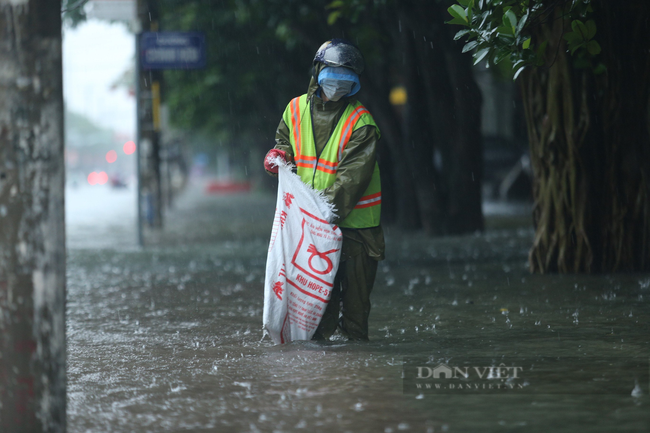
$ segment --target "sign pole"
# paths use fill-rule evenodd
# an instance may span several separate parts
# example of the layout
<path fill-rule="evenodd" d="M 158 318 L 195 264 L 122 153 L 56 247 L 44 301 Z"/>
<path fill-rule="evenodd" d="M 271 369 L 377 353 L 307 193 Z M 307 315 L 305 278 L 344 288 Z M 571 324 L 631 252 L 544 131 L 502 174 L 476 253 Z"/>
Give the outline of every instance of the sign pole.
<path fill-rule="evenodd" d="M 143 155 L 141 149 L 142 145 L 141 138 L 141 111 L 142 109 L 140 96 L 141 92 L 140 78 L 141 74 L 140 49 L 140 41 L 141 31 L 135 33 L 136 59 L 136 63 L 135 67 L 136 75 L 135 91 L 136 97 L 136 175 L 137 197 L 137 238 L 138 246 L 144 247 L 143 230 L 142 188 L 141 160 Z"/>
<path fill-rule="evenodd" d="M 206 67 L 205 34 L 198 32 L 160 32 L 158 28 L 158 10 L 155 0 L 137 0 L 137 13 L 139 26 L 136 44 L 137 57 L 136 74 L 137 124 L 138 216 L 137 228 L 139 245 L 144 246 L 144 224 L 154 228 L 162 228 L 163 220 L 163 193 L 162 164 L 164 156 L 167 171 L 169 169 L 169 152 L 162 153 L 161 111 L 162 93 L 164 87 L 163 78 L 163 69 L 194 69 Z M 165 187 L 170 188 L 169 181 Z"/>

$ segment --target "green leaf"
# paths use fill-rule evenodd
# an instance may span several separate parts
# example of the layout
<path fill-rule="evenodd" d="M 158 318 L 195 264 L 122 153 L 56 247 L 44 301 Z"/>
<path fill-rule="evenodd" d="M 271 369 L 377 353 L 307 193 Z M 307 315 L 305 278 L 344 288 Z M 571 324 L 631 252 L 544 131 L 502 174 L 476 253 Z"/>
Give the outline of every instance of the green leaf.
<path fill-rule="evenodd" d="M 520 67 L 514 75 L 513 77 L 513 81 L 515 81 L 518 77 L 524 70 L 527 67 L 523 66 L 521 67 Z"/>
<path fill-rule="evenodd" d="M 457 18 L 461 20 L 466 24 L 468 23 L 467 16 L 465 10 L 460 5 L 456 4 L 451 6 L 447 9 L 449 13 L 452 17 Z"/>
<path fill-rule="evenodd" d="M 511 28 L 511 32 L 514 36 L 517 25 L 517 18 L 514 12 L 510 9 L 504 14 L 503 19 L 503 23 L 505 26 L 509 26 Z"/>
<path fill-rule="evenodd" d="M 518 24 L 516 29 L 515 34 L 517 36 L 520 34 L 524 27 L 526 23 L 529 16 L 528 11 L 521 19 Z"/>
<path fill-rule="evenodd" d="M 582 21 L 578 20 L 574 20 L 572 23 L 572 28 L 574 32 L 579 34 L 582 38 L 585 41 L 589 39 L 587 36 L 589 32 L 586 26 Z"/>
<path fill-rule="evenodd" d="M 464 7 L 468 7 L 469 3 L 473 0 L 458 0 L 458 3 Z"/>
<path fill-rule="evenodd" d="M 328 25 L 333 25 L 341 15 L 341 11 L 337 11 L 339 10 L 335 11 L 334 11 L 329 14 L 327 20 Z"/>
<path fill-rule="evenodd" d="M 462 52 L 463 53 L 470 51 L 475 48 L 479 45 L 479 42 L 477 41 L 470 41 L 463 47 Z"/>
<path fill-rule="evenodd" d="M 511 27 L 506 26 L 502 25 L 503 26 L 500 26 L 496 29 L 499 34 L 508 35 L 513 35 Z"/>
<path fill-rule="evenodd" d="M 524 49 L 529 49 L 531 41 L 531 38 L 528 38 L 523 42 L 522 47 Z"/>
<path fill-rule="evenodd" d="M 586 22 L 587 34 L 587 39 L 589 40 L 591 39 L 595 36 L 596 32 L 596 24 L 594 20 L 589 20 Z"/>
<path fill-rule="evenodd" d="M 344 1 L 340 0 L 337 0 L 333 1 L 325 7 L 328 9 L 331 9 L 340 8 L 344 6 Z"/>
<path fill-rule="evenodd" d="M 468 26 L 469 24 L 463 19 L 454 17 L 452 20 L 445 22 L 445 24 L 458 25 Z"/>
<path fill-rule="evenodd" d="M 572 55 L 580 48 L 584 46 L 585 44 L 583 43 L 581 43 L 577 45 L 570 46 L 570 51 Z"/>
<path fill-rule="evenodd" d="M 456 33 L 455 37 L 454 35 L 454 40 L 458 40 L 469 33 L 471 31 L 468 29 L 463 29 Z"/>
<path fill-rule="evenodd" d="M 493 62 L 495 65 L 498 64 L 510 56 L 511 53 L 508 51 L 501 51 L 493 57 Z"/>
<path fill-rule="evenodd" d="M 498 40 L 509 46 L 515 45 L 516 41 L 514 36 L 513 35 L 505 34 L 499 34 L 498 36 Z"/>
<path fill-rule="evenodd" d="M 475 65 L 481 62 L 488 54 L 490 50 L 490 48 L 483 48 L 475 53 L 474 56 L 475 62 L 474 60 L 474 65 Z"/>
<path fill-rule="evenodd" d="M 599 63 L 594 69 L 593 71 L 595 75 L 599 75 L 605 73 L 607 70 L 606 66 L 602 63 Z"/>
<path fill-rule="evenodd" d="M 564 35 L 564 38 L 570 46 L 577 45 L 583 42 L 583 40 L 580 34 L 575 32 L 569 32 Z"/>
<path fill-rule="evenodd" d="M 488 10 L 481 15 L 482 19 L 482 20 L 478 28 L 481 29 L 484 27 L 486 21 L 490 16 L 491 14 Z"/>
<path fill-rule="evenodd" d="M 587 43 L 586 48 L 589 53 L 593 56 L 597 55 L 601 52 L 601 48 L 598 42 L 594 40 L 591 40 L 591 41 Z"/>

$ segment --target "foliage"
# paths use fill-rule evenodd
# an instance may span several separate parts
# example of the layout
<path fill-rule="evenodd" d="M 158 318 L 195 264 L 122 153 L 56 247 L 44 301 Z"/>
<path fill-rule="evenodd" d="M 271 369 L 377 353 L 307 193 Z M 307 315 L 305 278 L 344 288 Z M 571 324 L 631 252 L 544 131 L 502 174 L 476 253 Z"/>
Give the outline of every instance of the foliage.
<path fill-rule="evenodd" d="M 305 92 L 309 81 L 310 60 L 321 41 L 319 37 L 311 37 L 305 34 L 305 27 L 314 26 L 315 17 L 323 7 L 313 6 L 314 2 L 242 0 L 223 1 L 218 3 L 208 0 L 181 1 L 165 0 L 161 7 L 161 29 L 203 31 L 206 36 L 208 57 L 206 69 L 189 71 L 165 71 L 165 99 L 170 108 L 171 120 L 177 127 L 202 132 L 224 141 L 254 142 L 269 147 L 273 144 L 273 136 L 282 112 L 291 97 Z"/>
<path fill-rule="evenodd" d="M 548 41 L 539 37 L 535 40 L 534 29 L 548 21 L 560 18 L 571 22 L 571 30 L 564 33 L 563 38 L 566 42 L 566 49 L 575 54 L 576 67 L 593 67 L 596 73 L 604 71 L 604 67 L 601 62 L 593 66 L 592 59 L 600 53 L 601 47 L 594 38 L 596 34 L 596 23 L 588 16 L 593 12 L 590 0 L 456 0 L 459 2 L 449 7 L 448 11 L 452 18 L 448 23 L 467 27 L 456 33 L 455 40 L 466 38 L 467 42 L 461 51 L 466 52 L 474 51 L 473 55 L 475 64 L 485 60 L 488 66 L 497 64 L 508 59 L 512 64 L 515 80 L 527 66 L 543 66 L 546 62 L 546 54 L 549 49 L 559 50 L 560 46 L 548 47 Z M 555 16 L 558 10 L 562 11 L 560 17 Z"/>
<path fill-rule="evenodd" d="M 62 15 L 63 23 L 68 26 L 74 28 L 80 23 L 86 20 L 86 15 L 84 10 L 84 6 L 88 3 L 89 0 L 62 0 Z"/>
<path fill-rule="evenodd" d="M 199 30 L 205 33 L 208 59 L 206 69 L 164 71 L 163 98 L 169 107 L 170 121 L 176 126 L 207 138 L 213 146 L 228 145 L 241 156 L 237 162 L 260 167 L 258 160 L 274 142 L 274 134 L 284 108 L 290 99 L 307 91 L 314 53 L 323 42 L 334 37 L 343 37 L 357 44 L 365 57 L 366 68 L 361 77 L 362 87 L 359 97 L 374 115 L 382 130 L 381 163 L 386 187 L 384 216 L 408 228 L 424 227 L 432 233 L 474 231 L 481 228 L 480 197 L 480 159 L 472 156 L 480 154 L 480 121 L 470 113 L 480 111 L 480 95 L 471 75 L 471 62 L 457 48 L 452 29 L 443 23 L 446 9 L 453 0 L 344 0 L 324 2 L 316 0 L 162 0 L 160 30 Z M 389 95 L 393 86 L 409 83 L 407 107 L 390 105 Z M 435 145 L 446 170 L 436 171 L 433 157 Z M 467 192 L 476 188 L 476 195 Z M 460 126 L 460 121 L 472 124 Z"/>

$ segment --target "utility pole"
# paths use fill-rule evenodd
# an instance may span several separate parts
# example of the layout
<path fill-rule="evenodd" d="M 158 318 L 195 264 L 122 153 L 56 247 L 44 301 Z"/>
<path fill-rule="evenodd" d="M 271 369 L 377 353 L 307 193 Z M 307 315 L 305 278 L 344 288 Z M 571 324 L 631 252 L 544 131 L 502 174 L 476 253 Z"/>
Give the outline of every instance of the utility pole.
<path fill-rule="evenodd" d="M 162 210 L 162 203 L 160 125 L 160 93 L 162 73 L 157 70 L 146 70 L 142 68 L 141 49 L 141 33 L 151 31 L 158 31 L 158 21 L 159 17 L 157 1 L 152 0 L 137 0 L 137 13 L 139 28 L 136 34 L 136 70 L 137 132 L 138 200 L 138 239 L 141 247 L 144 243 L 143 228 L 145 220 L 150 228 L 161 228 L 163 223 Z"/>
<path fill-rule="evenodd" d="M 62 71 L 61 0 L 0 0 L 0 431 L 4 433 L 25 432 L 64 432 L 66 428 L 65 257 L 64 192 L 64 161 Z"/>

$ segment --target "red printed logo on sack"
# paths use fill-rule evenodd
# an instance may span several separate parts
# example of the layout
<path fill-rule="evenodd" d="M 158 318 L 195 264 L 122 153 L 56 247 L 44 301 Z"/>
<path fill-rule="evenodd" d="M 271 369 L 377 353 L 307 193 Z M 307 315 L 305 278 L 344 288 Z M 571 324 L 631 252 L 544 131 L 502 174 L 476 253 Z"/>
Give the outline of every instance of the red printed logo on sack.
<path fill-rule="evenodd" d="M 291 264 L 294 266 L 294 269 L 301 272 L 303 278 L 311 280 L 315 286 L 329 288 L 333 287 L 333 283 L 330 279 L 336 265 L 336 255 L 329 257 L 341 250 L 337 249 L 332 249 L 322 252 L 318 251 L 315 245 L 321 242 L 331 241 L 334 242 L 333 247 L 341 238 L 341 234 L 326 221 L 316 217 L 300 207 L 303 216 L 303 220 L 301 226 L 301 235 L 292 258 Z M 326 244 L 320 244 L 321 248 L 326 248 Z M 306 282 L 302 285 L 309 286 L 309 282 Z"/>
<path fill-rule="evenodd" d="M 284 195 L 284 201 L 286 206 L 290 209 L 290 207 L 292 203 L 292 200 L 296 197 L 290 193 L 286 192 Z"/>
<path fill-rule="evenodd" d="M 320 275 L 324 275 L 329 274 L 332 270 L 334 266 L 333 261 L 327 256 L 340 250 L 336 249 L 321 253 L 317 251 L 316 247 L 312 244 L 308 247 L 307 252 L 311 254 L 308 260 L 308 265 L 311 270 L 315 273 Z M 313 259 L 318 256 L 316 263 L 320 269 L 320 270 L 316 268 L 313 264 Z M 326 269 L 322 270 L 323 266 Z"/>
<path fill-rule="evenodd" d="M 285 211 L 281 211 L 280 217 L 280 221 L 281 229 L 284 228 L 285 223 L 288 215 Z"/>
<path fill-rule="evenodd" d="M 282 300 L 283 287 L 283 283 L 279 281 L 274 284 L 272 289 L 275 294 L 278 298 L 280 300 Z"/>

